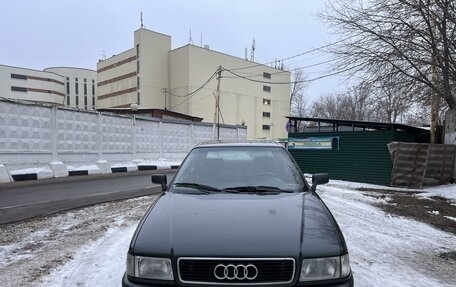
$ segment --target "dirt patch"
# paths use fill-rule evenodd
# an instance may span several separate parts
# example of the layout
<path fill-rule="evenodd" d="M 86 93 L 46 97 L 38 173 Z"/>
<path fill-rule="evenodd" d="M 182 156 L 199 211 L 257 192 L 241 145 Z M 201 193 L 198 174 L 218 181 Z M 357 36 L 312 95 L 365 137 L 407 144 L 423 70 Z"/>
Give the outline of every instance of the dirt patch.
<path fill-rule="evenodd" d="M 156 195 L 113 202 L 63 212 L 49 216 L 36 218 L 13 223 L 0 225 L 0 281 L 3 286 L 34 286 L 38 279 L 48 274 L 55 268 L 62 265 L 72 259 L 79 246 L 92 242 L 103 236 L 110 227 L 123 227 L 136 224 L 156 197 Z"/>
<path fill-rule="evenodd" d="M 400 193 L 397 191 L 392 190 L 370 189 L 364 188 L 359 190 L 364 192 L 364 195 L 378 198 L 388 198 L 387 203 L 380 204 L 376 205 L 386 212 L 392 214 L 411 218 L 415 220 L 429 224 L 441 230 L 455 234 L 456 234 L 456 221 L 449 218 L 450 217 L 456 219 L 456 207 L 452 205 L 450 200 L 436 196 L 428 198 L 422 198 L 417 196 L 417 193 Z"/>

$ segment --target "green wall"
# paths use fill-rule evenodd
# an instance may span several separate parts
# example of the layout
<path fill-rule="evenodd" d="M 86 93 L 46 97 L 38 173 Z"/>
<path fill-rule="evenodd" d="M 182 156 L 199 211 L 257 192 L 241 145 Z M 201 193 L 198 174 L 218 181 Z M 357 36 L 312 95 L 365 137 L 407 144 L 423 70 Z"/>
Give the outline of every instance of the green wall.
<path fill-rule="evenodd" d="M 402 141 L 411 142 L 418 141 L 418 136 L 412 133 L 408 132 L 388 130 L 382 130 L 378 131 L 360 131 L 338 132 L 304 133 L 290 133 L 288 138 L 295 138 L 339 136 L 339 150 L 288 149 L 297 162 L 304 173 L 315 173 L 324 172 L 329 173 L 330 179 L 336 179 L 385 185 L 390 185 L 392 164 L 387 146 L 387 144 L 393 141 Z"/>

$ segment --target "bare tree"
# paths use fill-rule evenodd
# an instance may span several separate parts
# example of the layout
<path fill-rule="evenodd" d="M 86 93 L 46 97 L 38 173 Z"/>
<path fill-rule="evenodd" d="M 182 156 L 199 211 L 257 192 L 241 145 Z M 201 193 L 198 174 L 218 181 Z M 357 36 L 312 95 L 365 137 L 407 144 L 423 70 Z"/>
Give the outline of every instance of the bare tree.
<path fill-rule="evenodd" d="M 304 92 L 307 87 L 307 84 L 303 82 L 305 80 L 305 76 L 302 69 L 296 69 L 293 74 L 293 82 L 291 94 L 290 99 L 290 112 L 291 116 L 300 117 L 305 117 L 307 114 L 307 102 L 305 98 Z"/>
<path fill-rule="evenodd" d="M 394 76 L 389 74 L 387 74 L 376 81 L 377 85 L 372 90 L 372 99 L 375 111 L 379 120 L 379 121 L 393 123 L 401 122 L 401 117 L 408 112 L 411 107 L 416 101 L 417 96 L 422 90 L 416 90 L 414 86 L 404 85 L 399 81 L 403 78 Z"/>
<path fill-rule="evenodd" d="M 352 76 L 357 76 L 367 82 L 374 83 L 386 75 L 398 77 L 402 85 L 415 88 L 420 92 L 421 100 L 433 94 L 444 100 L 450 109 L 456 109 L 455 85 L 456 81 L 456 1 L 452 0 L 373 0 L 369 1 L 357 0 L 330 0 L 325 11 L 319 14 L 322 18 L 332 25 L 334 32 L 340 35 L 341 39 L 336 45 L 331 46 L 330 52 L 339 60 L 336 69 L 345 71 L 349 68 Z"/>
<path fill-rule="evenodd" d="M 345 120 L 349 119 L 347 115 L 347 103 L 345 94 L 326 94 L 328 95 L 321 96 L 318 100 L 313 103 L 312 108 L 312 116 L 318 118 L 335 119 L 340 120 L 345 119 Z"/>
<path fill-rule="evenodd" d="M 366 115 L 370 113 L 371 99 L 371 85 L 365 82 L 361 82 L 352 90 L 348 92 L 344 98 L 345 103 L 342 106 L 348 107 L 346 119 L 363 121 L 366 120 Z"/>

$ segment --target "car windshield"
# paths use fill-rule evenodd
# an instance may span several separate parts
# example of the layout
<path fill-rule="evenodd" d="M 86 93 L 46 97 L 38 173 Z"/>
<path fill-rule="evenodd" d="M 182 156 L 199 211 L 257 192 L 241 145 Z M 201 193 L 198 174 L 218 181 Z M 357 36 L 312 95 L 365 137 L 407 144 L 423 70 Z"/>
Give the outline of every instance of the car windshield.
<path fill-rule="evenodd" d="M 182 187 L 197 189 L 204 192 L 217 191 L 262 192 L 272 191 L 297 192 L 307 190 L 300 170 L 295 164 L 286 150 L 280 147 L 250 147 L 201 147 L 192 150 L 187 157 L 180 168 L 174 179 L 173 185 L 177 188 Z"/>

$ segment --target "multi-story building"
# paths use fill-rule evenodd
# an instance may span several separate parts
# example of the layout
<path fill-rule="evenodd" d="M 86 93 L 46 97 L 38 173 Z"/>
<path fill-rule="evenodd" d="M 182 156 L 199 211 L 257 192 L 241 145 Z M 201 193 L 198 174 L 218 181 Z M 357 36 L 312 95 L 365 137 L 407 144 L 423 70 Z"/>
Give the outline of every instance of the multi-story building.
<path fill-rule="evenodd" d="M 45 72 L 51 72 L 63 76 L 65 84 L 65 99 L 64 104 L 67 106 L 88 110 L 92 110 L 96 108 L 96 71 L 88 69 L 71 67 L 53 67 L 44 69 Z"/>
<path fill-rule="evenodd" d="M 65 98 L 65 86 L 64 77 L 55 73 L 16 67 L 0 65 L 0 97 L 21 100 L 33 101 L 40 102 L 63 105 Z"/>
<path fill-rule="evenodd" d="M 127 108 L 132 103 L 138 103 L 141 108 L 159 108 L 203 118 L 207 122 L 214 122 L 215 100 L 217 93 L 217 68 L 222 67 L 220 82 L 220 121 L 232 125 L 247 125 L 247 138 L 277 138 L 286 136 L 285 127 L 289 113 L 290 77 L 289 72 L 211 50 L 208 46 L 200 47 L 191 44 L 171 50 L 171 37 L 142 28 L 134 32 L 134 47 L 110 58 L 100 61 L 97 65 L 97 108 Z M 232 70 L 235 74 L 231 73 L 225 69 Z"/>
<path fill-rule="evenodd" d="M 84 109 L 95 109 L 96 103 L 96 72 L 92 70 L 68 67 L 47 68 L 42 71 L 10 66 L 0 65 L 0 97 L 14 99 L 62 105 Z"/>

